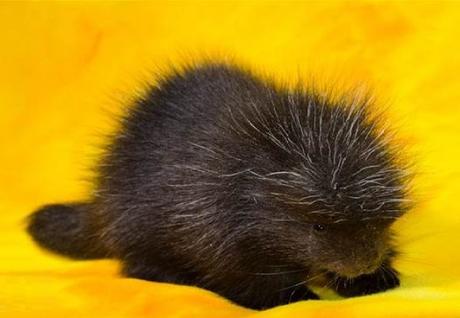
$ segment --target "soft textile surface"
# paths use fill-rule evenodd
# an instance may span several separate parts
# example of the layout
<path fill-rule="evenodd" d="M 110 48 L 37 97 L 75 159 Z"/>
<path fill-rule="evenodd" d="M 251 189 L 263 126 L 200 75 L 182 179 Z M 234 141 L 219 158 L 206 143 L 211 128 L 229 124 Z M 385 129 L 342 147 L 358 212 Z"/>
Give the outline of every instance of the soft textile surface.
<path fill-rule="evenodd" d="M 1 45 L 0 58 L 0 310 L 1 317 L 277 317 L 460 317 L 460 170 L 459 166 L 460 148 L 460 4 L 456 2 L 359 3 L 353 2 L 298 3 L 281 4 L 252 2 L 184 3 L 39 2 L 35 3 L 5 2 L 0 4 Z M 110 261 L 82 262 L 69 261 L 42 251 L 33 244 L 23 231 L 23 217 L 41 204 L 86 198 L 90 190 L 88 168 L 97 156 L 97 147 L 102 141 L 101 136 L 114 128 L 113 115 L 119 113 L 123 105 L 169 65 L 203 55 L 229 55 L 263 72 L 276 75 L 283 80 L 292 80 L 298 76 L 341 83 L 373 87 L 379 100 L 388 107 L 389 117 L 396 122 L 405 143 L 411 145 L 410 156 L 415 159 L 417 171 L 414 196 L 418 202 L 416 209 L 395 225 L 402 253 L 396 264 L 402 275 L 402 287 L 379 295 L 343 300 L 325 292 L 327 300 L 303 302 L 260 312 L 240 308 L 209 292 L 195 288 L 148 282 L 118 277 L 116 263 Z"/>

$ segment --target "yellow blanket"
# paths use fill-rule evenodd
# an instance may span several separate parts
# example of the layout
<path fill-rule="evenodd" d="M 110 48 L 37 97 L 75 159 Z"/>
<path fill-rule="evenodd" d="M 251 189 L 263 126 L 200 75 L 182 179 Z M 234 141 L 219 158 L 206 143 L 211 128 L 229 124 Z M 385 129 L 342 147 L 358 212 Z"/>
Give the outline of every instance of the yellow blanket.
<path fill-rule="evenodd" d="M 258 317 L 460 317 L 460 4 L 455 2 L 308 2 L 278 3 L 245 2 L 143 3 L 136 2 L 6 3 L 0 4 L 0 217 L 0 317 Z M 172 64 L 204 55 L 229 55 L 260 70 L 287 80 L 300 76 L 340 82 L 363 83 L 374 88 L 378 97 L 389 105 L 389 116 L 399 124 L 401 136 L 412 146 L 411 153 L 419 173 L 415 181 L 417 207 L 396 225 L 402 253 L 395 266 L 402 272 L 402 286 L 395 290 L 376 295 L 344 300 L 325 294 L 327 300 L 301 302 L 259 313 L 236 306 L 209 292 L 195 288 L 148 282 L 118 277 L 116 263 L 110 261 L 82 262 L 69 261 L 39 250 L 23 232 L 23 217 L 41 204 L 81 199 L 88 195 L 88 168 L 97 156 L 97 146 L 101 141 L 100 135 L 113 129 L 113 115 L 149 81 L 155 81 L 155 73 Z"/>

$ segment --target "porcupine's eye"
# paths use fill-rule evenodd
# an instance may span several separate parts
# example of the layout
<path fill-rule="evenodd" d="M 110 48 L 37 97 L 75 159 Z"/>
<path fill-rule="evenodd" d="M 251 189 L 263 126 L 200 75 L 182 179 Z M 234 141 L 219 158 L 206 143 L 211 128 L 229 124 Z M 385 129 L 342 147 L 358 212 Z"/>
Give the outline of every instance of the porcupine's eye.
<path fill-rule="evenodd" d="M 315 224 L 314 223 L 313 228 L 316 232 L 324 232 L 326 230 L 326 226 L 321 224 Z"/>

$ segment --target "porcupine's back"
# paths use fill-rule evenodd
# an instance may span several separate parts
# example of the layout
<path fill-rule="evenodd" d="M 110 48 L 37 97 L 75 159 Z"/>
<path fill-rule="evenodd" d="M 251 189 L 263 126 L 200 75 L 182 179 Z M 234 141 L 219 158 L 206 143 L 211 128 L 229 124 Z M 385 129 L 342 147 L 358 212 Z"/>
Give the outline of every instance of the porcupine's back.
<path fill-rule="evenodd" d="M 167 245 L 173 254 L 176 246 L 182 254 L 182 247 L 188 246 L 205 232 L 210 233 L 209 240 L 222 241 L 231 220 L 228 216 L 245 202 L 238 197 L 242 191 L 253 190 L 253 184 L 240 183 L 233 177 L 254 166 L 260 166 L 270 170 L 272 165 L 257 144 L 238 132 L 238 117 L 254 106 L 261 107 L 270 103 L 270 98 L 276 97 L 274 87 L 265 84 L 250 73 L 230 65 L 209 63 L 195 67 L 191 66 L 166 77 L 129 111 L 122 122 L 122 130 L 109 149 L 100 170 L 98 198 L 103 214 L 110 214 L 104 227 L 109 229 L 108 238 L 114 240 L 114 245 L 125 245 L 118 237 L 130 237 L 130 233 L 144 233 L 133 239 L 140 245 L 154 241 L 160 250 Z M 195 246 L 194 255 L 215 254 L 200 246 Z M 134 215 L 143 216 L 138 222 L 131 222 Z M 124 253 L 132 250 L 130 245 L 121 247 Z M 173 260 L 163 260 L 169 264 Z"/>

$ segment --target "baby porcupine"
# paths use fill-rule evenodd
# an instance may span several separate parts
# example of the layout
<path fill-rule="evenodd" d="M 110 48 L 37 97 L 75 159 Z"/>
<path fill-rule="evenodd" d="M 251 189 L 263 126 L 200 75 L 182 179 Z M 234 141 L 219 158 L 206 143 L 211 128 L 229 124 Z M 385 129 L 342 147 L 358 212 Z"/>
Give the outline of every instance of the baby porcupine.
<path fill-rule="evenodd" d="M 315 277 L 337 280 L 331 285 L 342 295 L 349 296 L 373 293 L 397 286 L 400 282 L 390 263 L 395 253 L 390 225 L 407 210 L 405 168 L 399 164 L 375 118 L 369 115 L 369 100 L 349 97 L 333 98 L 314 89 L 284 89 L 237 66 L 218 63 L 204 63 L 173 72 L 165 77 L 131 108 L 122 119 L 122 128 L 112 141 L 98 167 L 99 174 L 94 195 L 88 202 L 47 205 L 30 216 L 28 230 L 38 244 L 55 252 L 77 259 L 112 258 L 121 260 L 125 276 L 155 281 L 193 285 L 211 290 L 241 305 L 253 308 L 264 308 L 317 297 L 308 287 L 308 282 Z"/>

